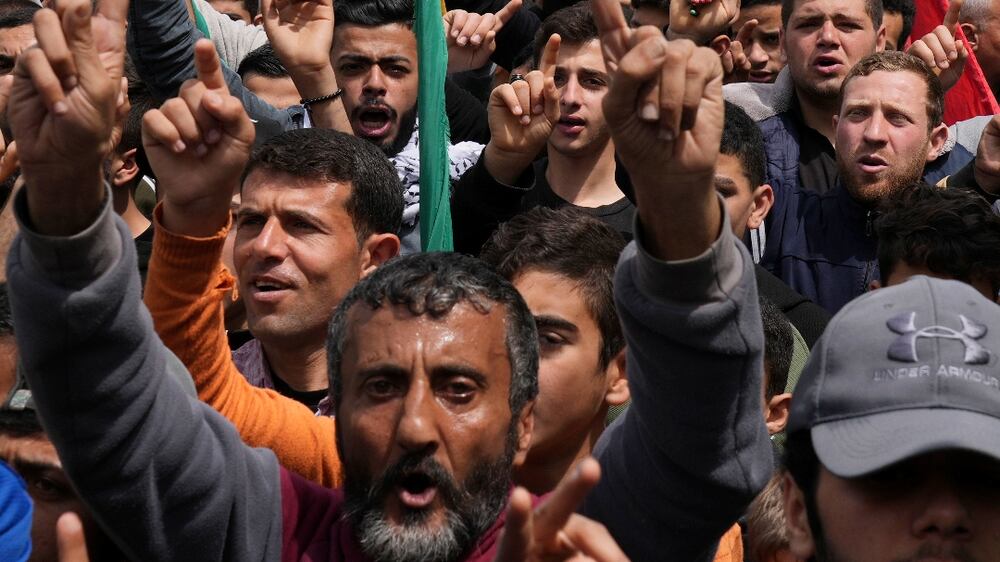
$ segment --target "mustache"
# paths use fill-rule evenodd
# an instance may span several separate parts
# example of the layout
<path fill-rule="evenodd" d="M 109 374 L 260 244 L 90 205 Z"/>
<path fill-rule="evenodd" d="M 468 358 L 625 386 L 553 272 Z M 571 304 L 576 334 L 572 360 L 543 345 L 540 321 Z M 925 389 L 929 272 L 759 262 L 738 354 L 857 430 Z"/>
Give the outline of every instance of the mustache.
<path fill-rule="evenodd" d="M 923 544 L 914 555 L 897 559 L 893 562 L 918 562 L 923 559 L 929 558 L 946 559 L 956 560 L 960 562 L 981 562 L 966 550 L 963 546 L 947 546 L 939 544 Z"/>
<path fill-rule="evenodd" d="M 465 498 L 466 494 L 460 487 L 452 475 L 435 459 L 425 453 L 412 453 L 403 457 L 387 468 L 378 476 L 372 479 L 366 489 L 354 489 L 359 494 L 355 497 L 364 498 L 358 503 L 357 510 L 364 511 L 382 505 L 385 498 L 407 479 L 414 478 L 422 478 L 427 485 L 435 488 L 444 505 L 453 508 L 459 505 Z M 345 485 L 364 485 L 356 478 L 346 478 Z"/>
<path fill-rule="evenodd" d="M 373 109 L 386 111 L 390 120 L 395 120 L 398 114 L 395 108 L 391 105 L 385 102 L 385 100 L 381 98 L 363 98 L 360 104 L 351 111 L 351 117 L 354 118 L 360 117 L 361 113 Z"/>

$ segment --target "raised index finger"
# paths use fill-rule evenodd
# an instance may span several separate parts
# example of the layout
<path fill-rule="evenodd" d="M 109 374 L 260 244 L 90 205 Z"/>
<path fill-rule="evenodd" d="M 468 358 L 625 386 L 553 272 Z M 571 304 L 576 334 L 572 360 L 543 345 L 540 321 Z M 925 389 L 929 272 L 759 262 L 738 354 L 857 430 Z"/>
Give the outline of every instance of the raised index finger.
<path fill-rule="evenodd" d="M 619 0 L 591 0 L 593 16 L 598 29 L 603 52 L 607 62 L 616 63 L 628 50 L 632 31 L 627 24 Z"/>
<path fill-rule="evenodd" d="M 559 49 L 561 42 L 561 37 L 557 34 L 552 34 L 548 39 L 541 55 L 541 60 L 539 61 L 538 68 L 546 77 L 550 77 L 554 76 L 558 60 Z"/>
<path fill-rule="evenodd" d="M 744 23 L 737 35 L 735 40 L 741 43 L 741 45 L 746 45 L 752 34 L 752 33 L 759 23 L 757 19 L 751 19 Z"/>
<path fill-rule="evenodd" d="M 563 480 L 552 493 L 536 510 L 534 514 L 534 538 L 536 543 L 546 544 L 555 539 L 561 530 L 589 492 L 597 483 L 600 477 L 600 468 L 597 462 L 591 458 L 586 458 L 580 462 L 570 476 Z"/>
<path fill-rule="evenodd" d="M 220 63 L 213 43 L 207 39 L 199 39 L 195 46 L 195 64 L 197 72 L 197 78 L 210 90 L 222 88 L 226 87 L 225 79 L 222 72 Z"/>
<path fill-rule="evenodd" d="M 520 9 L 522 5 L 522 0 L 512 0 L 505 5 L 505 6 L 495 13 L 499 23 L 494 28 L 494 30 L 498 30 L 510 20 Z"/>
<path fill-rule="evenodd" d="M 943 21 L 942 24 L 954 34 L 959 21 L 960 10 L 961 10 L 963 4 L 963 0 L 951 0 Z"/>

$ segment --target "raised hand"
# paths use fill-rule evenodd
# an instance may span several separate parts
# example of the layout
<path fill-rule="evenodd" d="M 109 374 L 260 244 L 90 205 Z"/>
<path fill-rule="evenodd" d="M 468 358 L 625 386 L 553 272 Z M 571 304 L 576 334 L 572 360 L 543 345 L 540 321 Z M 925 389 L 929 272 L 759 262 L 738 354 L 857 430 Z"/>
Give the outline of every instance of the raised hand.
<path fill-rule="evenodd" d="M 1000 115 L 996 115 L 989 121 L 982 134 L 975 159 L 974 172 L 976 183 L 985 191 L 995 194 L 1000 194 Z"/>
<path fill-rule="evenodd" d="M 471 13 L 464 10 L 451 10 L 444 15 L 444 27 L 448 49 L 448 72 L 453 73 L 480 68 L 485 65 L 496 48 L 495 36 L 522 6 L 522 0 L 511 0 L 495 14 L 489 13 L 485 14 Z"/>
<path fill-rule="evenodd" d="M 30 219 L 41 234 L 68 235 L 81 231 L 94 219 L 104 197 L 101 163 L 113 147 L 112 130 L 115 124 L 124 59 L 124 29 L 128 0 L 101 0 L 93 14 L 90 0 L 60 0 L 55 10 L 43 9 L 36 14 L 34 21 L 37 44 L 19 55 L 10 96 L 8 120 L 17 143 L 19 161 L 28 186 L 27 195 Z"/>
<path fill-rule="evenodd" d="M 942 23 L 922 38 L 913 42 L 907 52 L 923 60 L 938 76 L 944 90 L 946 91 L 956 84 L 961 76 L 968 58 L 968 51 L 963 40 L 956 38 L 956 34 L 963 0 L 950 0 L 949 6 Z"/>
<path fill-rule="evenodd" d="M 688 40 L 667 41 L 661 34 L 651 34 L 637 43 L 638 31 L 629 34 L 618 4 L 613 0 L 593 0 L 595 19 L 603 39 L 610 36 L 615 43 L 604 51 L 614 53 L 620 37 L 635 44 L 619 57 L 603 107 L 617 153 L 634 182 L 640 220 L 647 233 L 647 249 L 662 259 L 682 259 L 699 255 L 717 238 L 721 221 L 713 184 L 724 118 L 724 103 L 722 93 L 722 68 L 718 54 L 709 49 L 696 47 Z M 652 100 L 647 92 L 656 92 Z"/>
<path fill-rule="evenodd" d="M 332 0 L 261 0 L 261 13 L 266 34 L 276 53 L 290 72 L 293 68 L 319 72 L 331 66 L 330 59 L 334 29 L 334 10 Z"/>
<path fill-rule="evenodd" d="M 214 45 L 205 38 L 195 44 L 195 64 L 198 77 L 183 84 L 177 97 L 167 100 L 160 109 L 147 111 L 143 120 L 143 144 L 150 162 L 157 176 L 159 189 L 163 194 L 163 225 L 172 232 L 193 236 L 211 236 L 228 223 L 230 201 L 249 156 L 255 133 L 253 125 L 239 100 L 229 94 Z"/>
<path fill-rule="evenodd" d="M 689 39 L 700 44 L 705 44 L 716 36 L 727 32 L 739 16 L 740 6 L 740 0 L 714 0 L 694 7 L 697 15 L 691 14 L 692 6 L 688 1 L 670 1 L 670 16 L 667 37 L 671 39 Z"/>
<path fill-rule="evenodd" d="M 488 109 L 491 139 L 486 148 L 486 166 L 492 177 L 504 183 L 512 183 L 528 167 L 545 145 L 560 117 L 560 94 L 555 85 L 554 75 L 558 57 L 560 37 L 554 33 L 547 42 L 542 54 L 539 69 L 524 76 L 523 80 L 498 86 L 491 94 Z"/>
<path fill-rule="evenodd" d="M 750 44 L 753 32 L 759 24 L 758 20 L 752 19 L 744 23 L 737 34 L 735 40 L 731 41 L 726 51 L 720 56 L 726 83 L 747 81 L 749 72 L 751 68 L 751 63 L 746 53 Z"/>
<path fill-rule="evenodd" d="M 536 509 L 532 512 L 530 496 L 526 490 L 519 487 L 512 493 L 503 535 L 494 562 L 534 562 L 560 560 L 607 562 L 620 562 L 628 559 L 603 525 L 574 513 L 587 494 L 599 480 L 600 468 L 596 461 L 588 458 L 580 462 L 574 472 L 559 484 L 555 491 Z"/>

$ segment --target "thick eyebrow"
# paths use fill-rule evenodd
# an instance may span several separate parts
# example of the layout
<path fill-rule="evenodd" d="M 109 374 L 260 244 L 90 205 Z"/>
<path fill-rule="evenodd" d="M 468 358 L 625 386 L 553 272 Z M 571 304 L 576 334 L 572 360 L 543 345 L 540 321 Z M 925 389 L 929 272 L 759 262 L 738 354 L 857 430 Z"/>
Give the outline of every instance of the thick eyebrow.
<path fill-rule="evenodd" d="M 489 387 L 488 377 L 480 371 L 472 367 L 458 363 L 445 363 L 434 366 L 432 370 L 432 378 L 458 376 L 466 377 L 475 381 L 480 387 L 485 388 Z M 391 364 L 374 364 L 360 369 L 356 376 L 361 383 L 372 377 L 382 376 L 397 380 L 410 378 L 410 373 L 407 369 Z"/>
<path fill-rule="evenodd" d="M 598 77 L 603 78 L 608 78 L 608 73 L 597 69 L 591 68 L 585 68 L 580 69 L 580 73 Z"/>
<path fill-rule="evenodd" d="M 325 224 L 322 219 L 318 216 L 305 209 L 284 209 L 279 214 L 285 217 L 302 220 L 318 225 Z M 264 216 L 266 213 L 256 208 L 241 204 L 236 212 L 237 220 L 249 216 Z"/>
<path fill-rule="evenodd" d="M 734 180 L 726 176 L 716 175 L 714 178 L 714 185 L 717 190 L 722 190 L 735 193 L 738 187 Z"/>
<path fill-rule="evenodd" d="M 352 62 L 368 64 L 403 63 L 411 64 L 410 58 L 400 55 L 393 55 L 382 57 L 376 60 L 366 56 L 358 54 L 352 54 L 348 53 L 341 56 L 338 60 L 338 62 Z"/>
<path fill-rule="evenodd" d="M 11 463 L 18 473 L 34 474 L 48 470 L 62 470 L 62 466 L 56 463 L 18 458 L 15 458 Z"/>
<path fill-rule="evenodd" d="M 543 328 L 562 330 L 568 332 L 575 333 L 579 332 L 578 326 L 571 322 L 563 318 L 549 315 L 534 315 L 536 326 L 539 330 Z"/>

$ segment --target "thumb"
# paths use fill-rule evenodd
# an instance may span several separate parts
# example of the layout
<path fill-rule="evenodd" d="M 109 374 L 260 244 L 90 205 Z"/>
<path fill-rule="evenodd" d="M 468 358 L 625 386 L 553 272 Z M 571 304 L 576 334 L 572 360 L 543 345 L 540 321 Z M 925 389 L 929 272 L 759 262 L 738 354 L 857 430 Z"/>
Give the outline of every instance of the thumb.
<path fill-rule="evenodd" d="M 255 129 L 242 104 L 238 99 L 228 95 L 223 96 L 213 91 L 206 91 L 202 99 L 202 105 L 208 114 L 219 122 L 225 134 L 248 145 L 253 143 L 255 136 Z"/>
<path fill-rule="evenodd" d="M 59 562 L 89 562 L 82 524 L 78 515 L 72 512 L 68 512 L 61 515 L 57 522 L 57 543 L 59 555 Z"/>

